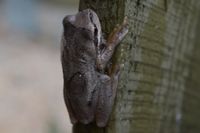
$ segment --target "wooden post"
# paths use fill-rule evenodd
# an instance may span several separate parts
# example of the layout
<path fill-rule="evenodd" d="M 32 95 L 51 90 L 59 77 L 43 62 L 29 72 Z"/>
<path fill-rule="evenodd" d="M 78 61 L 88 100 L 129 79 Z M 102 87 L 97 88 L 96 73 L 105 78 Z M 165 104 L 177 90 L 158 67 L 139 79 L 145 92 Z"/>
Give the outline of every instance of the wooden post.
<path fill-rule="evenodd" d="M 200 78 L 200 36 L 199 38 L 200 30 L 200 1 L 190 0 L 80 0 L 80 10 L 90 8 L 97 12 L 103 27 L 103 32 L 107 35 L 113 28 L 116 24 L 121 22 L 125 16 L 128 16 L 129 22 L 129 32 L 126 38 L 122 43 L 115 54 L 115 63 L 123 64 L 120 81 L 117 93 L 115 104 L 112 115 L 107 127 L 103 129 L 97 128 L 95 124 L 87 125 L 74 125 L 73 130 L 74 133 L 156 133 L 176 133 L 180 132 L 189 133 L 198 133 L 200 130 L 200 112 L 199 110 L 200 104 L 199 100 L 200 96 L 200 82 L 198 82 Z"/>

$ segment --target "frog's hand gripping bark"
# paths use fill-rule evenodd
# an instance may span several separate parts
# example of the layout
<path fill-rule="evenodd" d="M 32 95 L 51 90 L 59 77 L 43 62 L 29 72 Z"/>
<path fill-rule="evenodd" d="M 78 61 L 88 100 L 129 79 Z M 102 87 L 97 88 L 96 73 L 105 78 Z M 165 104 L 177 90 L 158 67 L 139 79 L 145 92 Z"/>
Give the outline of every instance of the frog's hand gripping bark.
<path fill-rule="evenodd" d="M 117 46 L 118 46 L 120 42 L 121 42 L 128 32 L 128 21 L 127 17 L 125 17 L 122 24 L 120 26 L 119 23 L 109 35 L 107 41 L 106 40 L 105 44 L 101 44 L 106 46 L 105 47 L 100 53 L 97 58 L 97 68 L 100 70 L 104 69 L 108 62 L 112 56 L 116 47 Z"/>

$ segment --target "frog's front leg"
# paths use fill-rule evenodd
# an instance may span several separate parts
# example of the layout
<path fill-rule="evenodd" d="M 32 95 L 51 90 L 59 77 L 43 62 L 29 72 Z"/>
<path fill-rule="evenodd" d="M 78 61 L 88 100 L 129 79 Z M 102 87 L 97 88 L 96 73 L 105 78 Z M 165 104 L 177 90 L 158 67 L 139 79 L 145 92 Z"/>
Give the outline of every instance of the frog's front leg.
<path fill-rule="evenodd" d="M 98 70 L 103 70 L 108 62 L 112 56 L 114 52 L 115 48 L 122 40 L 128 32 L 128 28 L 127 17 L 125 17 L 123 23 L 121 25 L 117 25 L 111 33 L 110 33 L 106 42 L 103 42 L 106 44 L 104 44 L 100 45 L 100 52 L 99 53 L 97 59 L 97 66 Z M 105 47 L 101 49 L 102 45 Z"/>
<path fill-rule="evenodd" d="M 99 89 L 99 93 L 97 106 L 96 111 L 96 122 L 98 127 L 104 127 L 106 126 L 110 115 L 112 111 L 112 106 L 113 108 L 114 101 L 116 94 L 116 90 L 117 88 L 119 75 L 120 71 L 120 67 L 118 66 L 116 66 L 113 70 L 110 76 L 103 74 L 101 74 L 99 73 L 100 84 Z"/>

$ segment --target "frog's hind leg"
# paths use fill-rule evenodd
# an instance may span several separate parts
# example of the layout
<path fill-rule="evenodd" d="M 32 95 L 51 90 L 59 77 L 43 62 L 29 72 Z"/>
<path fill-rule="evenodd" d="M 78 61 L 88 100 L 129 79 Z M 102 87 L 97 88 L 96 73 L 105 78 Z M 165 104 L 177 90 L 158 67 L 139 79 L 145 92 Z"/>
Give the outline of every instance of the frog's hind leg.
<path fill-rule="evenodd" d="M 96 112 L 96 122 L 98 127 L 104 127 L 106 126 L 110 115 L 112 111 L 113 103 L 114 105 L 114 100 L 116 95 L 116 91 L 118 83 L 119 74 L 120 72 L 120 68 L 118 67 L 116 67 L 112 72 L 110 75 L 110 78 L 108 75 L 100 74 L 100 78 L 101 84 L 99 92 L 99 97 Z"/>

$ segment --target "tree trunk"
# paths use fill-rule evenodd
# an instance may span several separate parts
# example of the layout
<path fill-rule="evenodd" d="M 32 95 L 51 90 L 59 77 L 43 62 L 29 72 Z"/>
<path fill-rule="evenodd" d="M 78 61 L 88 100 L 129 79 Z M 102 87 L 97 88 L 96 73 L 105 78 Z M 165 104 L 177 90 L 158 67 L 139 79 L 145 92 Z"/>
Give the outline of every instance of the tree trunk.
<path fill-rule="evenodd" d="M 113 112 L 107 127 L 102 129 L 95 126 L 95 124 L 85 125 L 78 124 L 73 126 L 73 132 L 76 133 L 180 133 L 198 133 L 200 130 L 200 102 L 199 103 L 200 95 L 200 82 L 198 82 L 200 75 L 200 47 L 199 43 L 200 25 L 200 1 L 196 0 L 80 0 L 80 10 L 90 8 L 97 12 L 102 25 L 103 31 L 106 35 L 110 32 L 117 23 L 121 23 L 124 17 L 128 15 L 129 23 L 129 32 L 115 54 L 114 63 L 123 64 L 117 95 Z"/>

